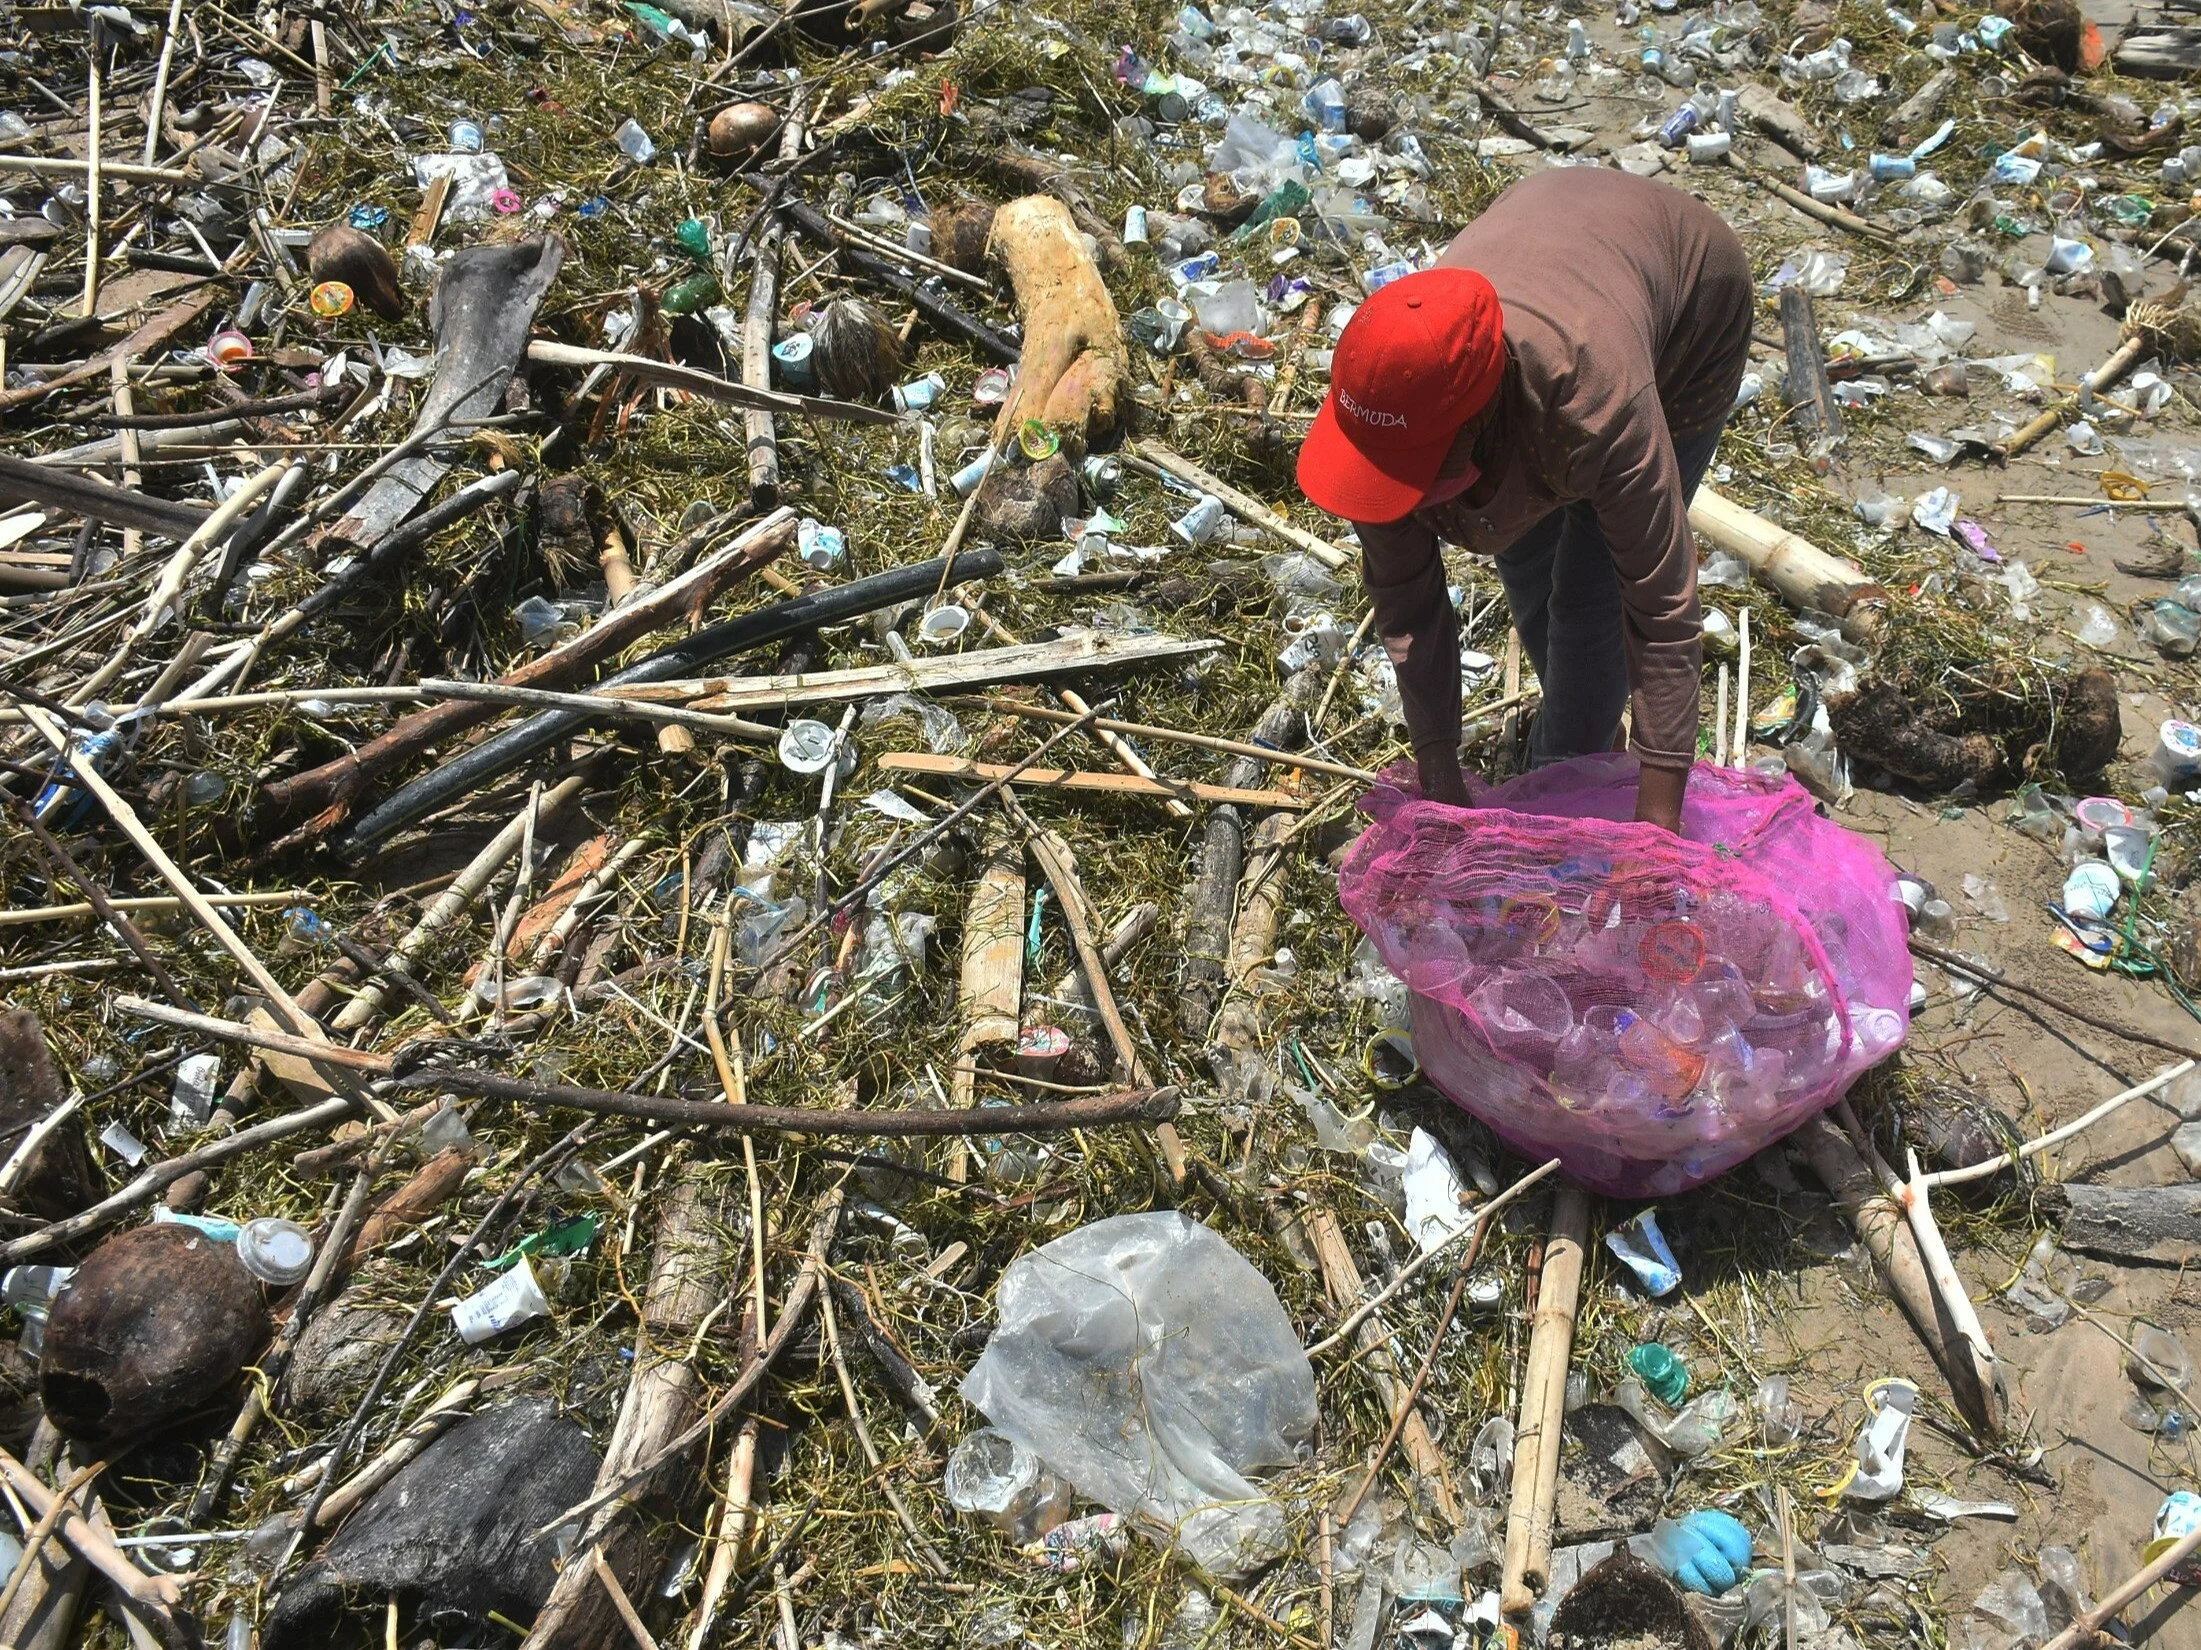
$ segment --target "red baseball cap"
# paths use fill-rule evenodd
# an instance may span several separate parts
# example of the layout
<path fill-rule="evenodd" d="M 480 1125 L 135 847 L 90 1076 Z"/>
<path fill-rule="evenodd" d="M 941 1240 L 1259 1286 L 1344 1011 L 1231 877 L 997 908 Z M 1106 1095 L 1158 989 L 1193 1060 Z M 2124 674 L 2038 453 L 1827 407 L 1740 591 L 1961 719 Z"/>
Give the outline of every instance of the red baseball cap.
<path fill-rule="evenodd" d="M 1301 448 L 1296 474 L 1303 494 L 1322 509 L 1348 519 L 1376 522 L 1398 521 L 1427 494 L 1460 427 L 1484 408 L 1498 389 L 1505 363 L 1502 308 L 1487 278 L 1470 269 L 1440 267 L 1405 276 L 1381 288 L 1361 305 L 1339 339 L 1332 363 L 1332 388 Z"/>

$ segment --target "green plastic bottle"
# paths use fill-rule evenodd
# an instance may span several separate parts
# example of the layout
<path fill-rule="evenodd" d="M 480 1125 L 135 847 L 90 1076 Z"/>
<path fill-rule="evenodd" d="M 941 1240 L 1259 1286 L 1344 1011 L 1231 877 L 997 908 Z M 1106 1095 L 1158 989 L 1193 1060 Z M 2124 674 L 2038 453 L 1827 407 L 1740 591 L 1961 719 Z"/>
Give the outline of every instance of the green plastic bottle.
<path fill-rule="evenodd" d="M 711 248 L 708 228 L 700 218 L 689 217 L 679 224 L 673 236 L 677 244 L 699 262 L 709 266 L 711 260 Z"/>
<path fill-rule="evenodd" d="M 1628 1364 L 1642 1380 L 1653 1396 L 1669 1407 L 1678 1406 L 1688 1390 L 1689 1381 L 1687 1369 L 1681 1358 L 1663 1343 L 1645 1343 L 1634 1348 L 1629 1355 Z"/>
<path fill-rule="evenodd" d="M 685 278 L 673 286 L 664 294 L 661 305 L 665 313 L 676 316 L 689 314 L 706 307 L 717 301 L 721 290 L 714 274 L 703 272 Z"/>

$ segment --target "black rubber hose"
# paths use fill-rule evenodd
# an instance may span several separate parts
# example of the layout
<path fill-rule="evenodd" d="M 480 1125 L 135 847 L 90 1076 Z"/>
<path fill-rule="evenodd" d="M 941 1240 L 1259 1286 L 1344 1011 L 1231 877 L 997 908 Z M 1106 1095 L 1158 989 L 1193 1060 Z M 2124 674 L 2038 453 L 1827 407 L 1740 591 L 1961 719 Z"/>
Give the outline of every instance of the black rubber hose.
<path fill-rule="evenodd" d="M 597 683 L 598 688 L 677 679 L 730 656 L 764 646 L 809 629 L 847 621 L 897 603 L 925 598 L 942 585 L 942 562 L 936 559 L 874 575 L 841 587 L 790 599 L 698 632 Z M 333 845 L 339 857 L 354 858 L 391 834 L 501 776 L 594 719 L 586 710 L 543 711 L 475 746 L 451 762 L 401 787 Z M 952 585 L 988 577 L 1003 570 L 1002 556 L 991 549 L 961 553 L 945 582 Z"/>

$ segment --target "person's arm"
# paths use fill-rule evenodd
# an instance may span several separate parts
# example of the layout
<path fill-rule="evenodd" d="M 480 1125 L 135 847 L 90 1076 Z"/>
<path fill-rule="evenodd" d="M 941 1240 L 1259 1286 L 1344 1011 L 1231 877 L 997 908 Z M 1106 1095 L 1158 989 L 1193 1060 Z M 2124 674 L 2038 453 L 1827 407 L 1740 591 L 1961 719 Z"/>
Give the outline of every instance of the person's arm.
<path fill-rule="evenodd" d="M 1363 552 L 1363 581 L 1374 610 L 1375 627 L 1394 666 L 1405 719 L 1425 798 L 1462 807 L 1469 802 L 1458 758 L 1461 710 L 1459 635 L 1446 591 L 1444 567 L 1434 531 L 1410 516 L 1401 522 L 1383 524 L 1355 523 Z"/>
<path fill-rule="evenodd" d="M 1656 391 L 1646 386 L 1601 432 L 1601 461 L 1591 496 L 1621 582 L 1632 704 L 1630 747 L 1642 765 L 1636 817 L 1678 832 L 1688 773 L 1695 759 L 1700 715 L 1702 660 L 1702 622 L 1696 582 L 1697 565 L 1679 469 Z"/>

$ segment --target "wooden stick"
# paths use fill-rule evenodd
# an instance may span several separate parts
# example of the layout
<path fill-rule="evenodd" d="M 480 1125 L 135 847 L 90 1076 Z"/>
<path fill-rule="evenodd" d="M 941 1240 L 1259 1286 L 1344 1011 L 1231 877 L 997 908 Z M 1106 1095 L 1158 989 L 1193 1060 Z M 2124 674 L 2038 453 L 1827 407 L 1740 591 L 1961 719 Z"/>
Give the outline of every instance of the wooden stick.
<path fill-rule="evenodd" d="M 456 1092 L 692 1128 L 749 1130 L 795 1134 L 869 1135 L 890 1138 L 929 1138 L 1001 1134 L 1065 1133 L 1093 1127 L 1168 1122 L 1178 1114 L 1180 1091 L 1173 1087 L 1128 1089 L 1062 1101 L 972 1110 L 945 1109 L 821 1109 L 748 1105 L 733 1109 L 720 1102 L 702 1102 L 533 1082 L 476 1069 L 421 1071 L 398 1080 L 407 1089 L 445 1088 Z"/>
<path fill-rule="evenodd" d="M 171 0 L 152 90 L 149 98 L 142 161 L 149 169 L 153 164 L 166 113 L 166 96 L 177 33 L 180 25 L 183 0 Z"/>
<path fill-rule="evenodd" d="M 1588 1237 L 1588 1195 L 1568 1182 L 1556 1190 L 1523 1386 L 1507 1525 L 1500 1609 L 1509 1616 L 1530 1611 L 1548 1579 L 1566 1385 Z"/>
<path fill-rule="evenodd" d="M 701 1169 L 686 1164 L 658 1219 L 634 1360 L 621 1407 L 596 1478 L 597 1490 L 620 1482 L 640 1461 L 658 1456 L 662 1444 L 686 1426 L 698 1407 L 703 1382 L 691 1346 L 718 1293 L 717 1276 L 725 1257 L 725 1232 L 715 1197 L 704 1190 Z M 592 1516 L 578 1538 L 593 1549 L 596 1578 L 640 1643 L 656 1650 L 625 1597 L 619 1576 L 643 1586 L 663 1565 L 674 1522 L 683 1516 L 692 1477 L 678 1457 L 666 1457 L 663 1465 Z M 595 1650 L 610 1638 L 611 1624 L 600 1607 L 603 1597 L 576 1566 L 562 1573 L 524 1640 L 523 1650 Z"/>
<path fill-rule="evenodd" d="M 606 696 L 639 701 L 689 703 L 690 708 L 707 711 L 786 710 L 798 705 L 834 704 L 903 692 L 932 693 L 1002 682 L 1042 680 L 1061 675 L 1104 672 L 1142 664 L 1186 661 L 1218 651 L 1220 644 L 1209 640 L 1186 641 L 1163 637 L 1108 637 L 1082 634 L 1040 643 L 1023 643 L 878 665 L 756 676 L 716 676 L 606 687 Z M 1049 712 L 1054 720 L 1076 720 L 1084 712 Z"/>
<path fill-rule="evenodd" d="M 1365 1286 L 1334 1211 L 1312 1206 L 1303 1212 L 1303 1227 L 1315 1252 L 1331 1302 L 1341 1307 L 1362 1295 Z M 1410 1468 L 1426 1485 L 1437 1513 L 1450 1525 L 1459 1522 L 1458 1503 L 1442 1453 L 1417 1407 L 1407 1405 L 1407 1417 L 1399 1438 Z M 1362 1317 L 1353 1332 L 1359 1355 L 1374 1378 L 1378 1393 L 1388 1409 L 1397 1410 L 1404 1392 L 1391 1349 L 1393 1337 L 1387 1325 L 1371 1311 Z"/>
<path fill-rule="evenodd" d="M 1484 1225 L 1561 1167 L 1556 1157 L 1529 1172 L 1475 1212 L 1469 1224 L 1458 1229 L 1432 1249 L 1406 1264 L 1383 1290 L 1354 1309 L 1332 1334 L 1306 1348 L 1310 1360 L 1339 1347 L 1355 1330 L 1454 1244 L 1471 1238 Z"/>
<path fill-rule="evenodd" d="M 773 1331 L 727 1391 L 711 1404 L 693 1424 L 607 1487 L 601 1485 L 588 1499 L 573 1506 L 535 1533 L 544 1538 L 593 1514 L 647 1479 L 657 1468 L 705 1435 L 724 1415 L 742 1405 L 762 1383 L 794 1335 L 820 1289 L 820 1283 L 845 1200 L 845 1187 L 837 1183 L 827 1194 L 812 1225 L 808 1249 Z"/>
<path fill-rule="evenodd" d="M 1093 723 L 1096 728 L 1120 734 L 1202 749 L 1268 764 L 1370 783 L 1381 777 L 1368 770 L 1256 744 L 1159 726 L 1100 718 Z M 1060 723 L 1076 722 L 1075 714 L 1021 701 L 986 695 L 978 701 L 990 710 L 1029 719 Z"/>
<path fill-rule="evenodd" d="M 163 567 L 146 601 L 145 610 L 131 632 L 131 642 L 141 641 L 166 622 L 181 594 L 185 583 L 205 550 L 225 537 L 298 460 L 287 458 L 266 467 L 243 483 L 192 532 Z"/>
<path fill-rule="evenodd" d="M 693 729 L 757 743 L 776 744 L 783 730 L 744 719 L 649 702 L 597 694 L 572 693 L 494 683 L 477 683 L 428 677 L 418 684 L 419 695 L 535 709 L 567 709 L 588 711 L 594 718 L 636 720 L 658 724 L 661 729 Z"/>
<path fill-rule="evenodd" d="M 102 1460 L 80 1469 L 69 1478 L 26 1534 L 5 1588 L 0 1590 L 0 1619 L 4 1619 L 27 1580 L 39 1570 L 42 1552 L 63 1517 L 71 1510 L 70 1504 L 83 1487 L 107 1469 L 107 1462 Z"/>
<path fill-rule="evenodd" d="M 2000 1436 L 2003 1420 L 2002 1389 L 1997 1358 L 1931 1211 L 1929 1191 L 1914 1150 L 1908 1153 L 1909 1178 L 1895 1199 L 1905 1211 L 1928 1275 L 1955 1332 L 1971 1356 L 1975 1384 L 1987 1400 L 1986 1420 L 1990 1437 Z"/>
<path fill-rule="evenodd" d="M 2150 1079 L 2114 1095 L 2071 1122 L 2020 1145 L 2013 1153 L 1968 1166 L 1921 1175 L 1914 1171 L 1910 1184 L 1922 1199 L 1931 1188 L 1986 1179 L 2074 1137 L 2132 1101 L 2154 1093 L 2195 1069 L 2195 1062 L 2189 1059 L 2169 1068 Z"/>
<path fill-rule="evenodd" d="M 976 275 L 874 235 L 860 226 L 827 210 L 820 214 L 847 238 L 915 268 L 961 283 L 989 296 L 995 293 L 994 283 L 982 276 Z"/>
<path fill-rule="evenodd" d="M 170 1642 L 184 1642 L 176 1613 L 183 1605 L 183 1592 L 175 1578 L 164 1574 L 149 1574 L 139 1569 L 107 1538 L 94 1528 L 88 1519 L 51 1490 L 33 1472 L 5 1450 L 0 1450 L 0 1474 L 25 1504 L 41 1517 L 57 1505 L 62 1508 L 58 1524 L 63 1540 L 104 1574 L 132 1603 L 165 1621 L 173 1637 Z"/>
<path fill-rule="evenodd" d="M 326 1044 L 326 1033 L 307 1015 L 155 840 L 136 815 L 89 762 L 71 765 L 71 781 L 89 791 L 194 915 L 241 966 L 275 1012 L 287 1020 L 300 1036 L 316 1044 Z M 39 707 L 25 703 L 25 717 L 65 757 L 69 751 L 68 738 L 59 725 Z M 380 1102 L 368 1101 L 380 1111 Z"/>
<path fill-rule="evenodd" d="M 2004 459 L 2019 455 L 2060 426 L 2077 404 L 2075 397 L 2057 401 L 1995 448 L 1998 456 Z M 2136 332 L 2120 343 L 2119 348 L 2082 380 L 2088 391 L 2097 393 L 2115 382 L 2136 363 L 2149 347 L 2147 333 Z"/>
<path fill-rule="evenodd" d="M 385 966 L 406 969 L 480 897 L 501 867 L 518 849 L 531 811 L 523 808 L 469 863 L 384 958 Z M 340 1035 L 355 1032 L 371 1022 L 384 1006 L 388 988 L 377 981 L 368 981 L 337 1015 L 331 1025 Z M 547 815 L 579 793 L 586 776 L 573 774 L 542 795 L 540 812 Z"/>
<path fill-rule="evenodd" d="M 89 20 L 89 62 L 87 86 L 86 258 L 81 315 L 86 322 L 95 318 L 100 286 L 103 134 L 102 60 L 106 45 L 104 21 L 95 13 Z"/>
<path fill-rule="evenodd" d="M 618 1577 L 605 1558 L 600 1544 L 590 1550 L 592 1573 L 599 1582 L 618 1615 L 640 1650 L 659 1650 L 657 1643 L 647 1630 Z"/>
<path fill-rule="evenodd" d="M 308 1129 L 329 1126 L 357 1116 L 359 1108 L 351 1099 L 340 1097 L 246 1128 L 193 1151 L 146 1168 L 131 1183 L 90 1208 L 0 1245 L 0 1265 L 16 1264 L 99 1229 L 148 1202 L 182 1176 L 254 1150 L 270 1142 Z"/>
<path fill-rule="evenodd" d="M 1791 410 L 1791 417 L 1809 446 L 1816 440 L 1839 445 L 1845 434 L 1840 408 L 1827 374 L 1812 297 L 1802 282 L 1795 280 L 1781 290 L 1778 307 L 1785 347 L 1786 369 L 1784 398 Z"/>
<path fill-rule="evenodd" d="M 86 176 L 90 170 L 89 161 L 73 158 L 0 154 L 0 172 L 63 177 Z M 113 181 L 148 183 L 189 183 L 198 181 L 195 173 L 182 169 L 104 161 L 99 169 L 102 176 Z"/>
<path fill-rule="evenodd" d="M 1354 564 L 1357 559 L 1348 552 L 1289 522 L 1260 500 L 1222 481 L 1210 472 L 1157 441 L 1142 439 L 1136 443 L 1136 450 L 1145 463 L 1214 496 L 1238 517 L 1309 553 L 1334 571 Z"/>
<path fill-rule="evenodd" d="M 1749 759 L 1749 739 L 1751 655 L 1750 612 L 1745 608 L 1740 610 L 1738 626 L 1739 637 L 1735 718 L 1730 743 L 1730 750 L 1736 767 L 1746 767 Z"/>
<path fill-rule="evenodd" d="M 2140 1569 L 2045 1645 L 2042 1650 L 2077 1650 L 2096 1642 L 2101 1629 L 2110 1622 L 2133 1600 L 2144 1594 L 2201 1550 L 2201 1530 L 2195 1530 Z"/>
<path fill-rule="evenodd" d="M 729 404 L 787 414 L 866 424 L 896 426 L 908 421 L 904 414 L 856 403 L 754 388 L 707 372 L 650 357 L 594 349 L 537 339 L 528 345 L 528 360 L 542 364 L 579 367 L 607 366 L 640 379 L 661 382 L 690 393 Z"/>
<path fill-rule="evenodd" d="M 52 922 L 79 920 L 99 914 L 90 902 L 74 902 L 49 906 L 0 910 L 0 928 Z M 230 909 L 260 909 L 298 904 L 315 897 L 303 889 L 236 894 L 220 894 L 205 896 L 209 905 Z M 130 896 L 109 898 L 111 906 L 123 913 L 172 913 L 186 909 L 183 900 L 172 896 Z"/>
<path fill-rule="evenodd" d="M 1430 1372 L 1463 1298 L 1471 1270 L 1481 1251 L 1488 1223 L 1478 1220 L 1457 1268 L 1455 1278 L 1426 1351 L 1401 1402 L 1395 1408 L 1389 1430 L 1372 1460 L 1367 1474 L 1345 1509 L 1337 1516 L 1340 1524 L 1348 1527 L 1379 1479 L 1383 1468 L 1427 1382 Z"/>
<path fill-rule="evenodd" d="M 1722 767 L 1730 767 L 1731 733 L 1729 715 L 1729 666 L 1724 661 L 1718 665 L 1714 737 L 1715 742 L 1714 757 L 1715 764 Z"/>
<path fill-rule="evenodd" d="M 1012 777 L 1034 791 L 1089 792 L 1163 801 L 1182 795 L 1206 802 L 1234 803 L 1243 806 L 1297 811 L 1305 808 L 1305 800 L 1285 792 L 1245 789 L 1196 783 L 1150 780 L 1129 774 L 1030 768 L 1018 774 L 1006 765 L 924 753 L 887 752 L 876 758 L 881 771 L 966 780 L 998 781 Z"/>
<path fill-rule="evenodd" d="M 1971 1425 L 1985 1432 L 1994 1403 L 1990 1396 L 1978 1390 L 1970 1354 L 1950 1345 L 1952 1329 L 1945 1323 L 1913 1233 L 1888 1196 L 1885 1182 L 1893 1182 L 1892 1172 L 1883 1177 L 1839 1126 L 1822 1115 L 1809 1120 L 1794 1136 L 1815 1173 L 1843 1209 L 1876 1264 L 1887 1287 L 1948 1380 L 1958 1407 Z"/>
<path fill-rule="evenodd" d="M 741 382 L 753 388 L 769 389 L 777 309 L 780 230 L 775 222 L 762 228 L 751 258 L 751 278 L 742 334 Z M 774 414 L 763 408 L 751 408 L 743 414 L 751 503 L 767 509 L 779 502 L 780 475 Z"/>

